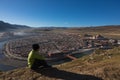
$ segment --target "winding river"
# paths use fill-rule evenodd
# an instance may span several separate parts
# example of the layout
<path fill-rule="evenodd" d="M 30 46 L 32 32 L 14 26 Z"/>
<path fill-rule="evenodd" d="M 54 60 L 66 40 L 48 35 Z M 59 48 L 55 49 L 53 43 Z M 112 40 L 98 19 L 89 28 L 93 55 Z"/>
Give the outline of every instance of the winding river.
<path fill-rule="evenodd" d="M 7 39 L 0 41 L 0 71 L 5 71 L 12 70 L 17 68 L 26 66 L 26 61 L 21 61 L 9 58 L 8 58 L 3 54 L 2 50 L 4 46 L 4 44 L 9 40 Z"/>
<path fill-rule="evenodd" d="M 5 61 L 5 56 L 2 52 L 3 45 L 4 45 L 6 41 L 2 41 L 1 43 L 0 41 L 0 69 L 1 71 L 5 71 L 10 70 L 16 68 L 14 67 L 9 65 L 3 64 L 5 63 L 4 59 Z"/>

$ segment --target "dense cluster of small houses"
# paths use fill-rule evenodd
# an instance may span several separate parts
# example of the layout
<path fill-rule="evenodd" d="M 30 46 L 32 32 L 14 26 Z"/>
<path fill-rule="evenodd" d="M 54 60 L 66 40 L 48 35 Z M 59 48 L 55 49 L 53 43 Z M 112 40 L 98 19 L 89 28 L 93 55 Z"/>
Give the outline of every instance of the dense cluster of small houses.
<path fill-rule="evenodd" d="M 37 36 L 31 36 L 24 38 L 13 40 L 12 40 L 5 44 L 8 45 L 4 47 L 7 47 L 7 51 L 5 52 L 8 52 L 14 55 L 15 53 L 15 55 L 17 54 L 18 56 L 27 57 L 28 55 L 28 54 L 32 48 L 32 46 L 31 48 L 32 44 L 36 43 L 40 45 L 40 52 L 44 54 L 43 55 L 47 56 L 46 55 L 46 53 L 50 53 L 52 54 L 59 53 L 64 50 L 65 52 L 65 50 L 69 51 L 81 48 L 82 46 L 82 40 L 76 35 L 65 34 L 55 33 L 39 33 L 41 34 L 37 34 Z"/>
<path fill-rule="evenodd" d="M 113 39 L 109 39 L 104 37 L 101 35 L 96 35 L 96 36 L 85 34 L 83 37 L 84 46 L 82 47 L 89 48 L 97 48 L 108 49 L 113 47 L 114 46 L 118 46 L 118 40 Z"/>
<path fill-rule="evenodd" d="M 45 33 L 37 33 L 37 35 L 25 37 L 24 38 L 12 40 L 7 43 L 6 42 L 5 50 L 7 53 L 20 57 L 27 57 L 29 52 L 30 52 L 32 48 L 31 45 L 35 43 L 39 44 L 40 46 L 40 50 L 41 54 L 44 54 L 42 55 L 47 56 L 48 53 L 53 54 L 61 53 L 66 52 L 73 51 L 86 48 L 97 48 L 106 49 L 114 47 L 112 46 L 117 46 L 118 41 L 117 40 L 105 38 L 101 35 L 96 35 L 96 36 L 85 34 L 85 35 L 81 37 L 81 36 L 76 34 L 62 33 L 57 33 L 45 32 L 47 33 L 43 32 Z"/>

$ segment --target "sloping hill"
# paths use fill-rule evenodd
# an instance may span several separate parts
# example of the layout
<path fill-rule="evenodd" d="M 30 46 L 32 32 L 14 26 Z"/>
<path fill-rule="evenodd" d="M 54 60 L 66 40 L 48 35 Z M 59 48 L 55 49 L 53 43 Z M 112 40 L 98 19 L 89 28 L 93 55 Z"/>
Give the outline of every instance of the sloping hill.
<path fill-rule="evenodd" d="M 24 68 L 18 69 L 11 71 L 0 73 L 0 80 L 103 80 L 119 80 L 120 78 L 120 47 L 109 50 L 97 50 L 92 54 L 84 57 L 77 60 L 59 65 L 53 67 L 57 67 L 55 68 L 43 69 L 41 70 L 33 71 L 28 68 Z"/>
<path fill-rule="evenodd" d="M 86 56 L 78 60 L 67 63 L 61 65 L 60 68 L 64 69 L 65 70 L 67 69 L 69 71 L 78 73 L 87 74 L 93 75 L 99 77 L 100 77 L 105 80 L 119 80 L 120 78 L 120 46 L 119 48 L 115 48 L 110 50 L 97 50 L 92 54 L 88 56 Z"/>
<path fill-rule="evenodd" d="M 10 24 L 2 21 L 0 21 L 0 31 L 5 31 L 15 29 L 26 28 L 30 28 L 30 27 L 23 25 Z"/>

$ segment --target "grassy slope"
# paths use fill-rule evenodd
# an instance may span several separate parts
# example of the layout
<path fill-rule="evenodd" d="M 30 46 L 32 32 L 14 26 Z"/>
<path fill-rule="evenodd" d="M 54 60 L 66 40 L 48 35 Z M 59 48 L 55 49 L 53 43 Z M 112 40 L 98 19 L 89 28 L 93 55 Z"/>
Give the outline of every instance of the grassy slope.
<path fill-rule="evenodd" d="M 105 80 L 119 80 L 120 78 L 120 48 L 114 48 L 114 49 L 103 51 L 105 50 L 98 50 L 96 51 L 92 54 L 88 56 L 86 56 L 78 60 L 63 64 L 61 64 L 63 65 L 59 67 L 61 68 L 70 71 L 82 74 L 88 74 L 96 76 L 101 77 Z M 97 53 L 99 54 L 96 54 Z"/>
<path fill-rule="evenodd" d="M 99 80 L 95 77 L 100 77 L 105 80 L 119 80 L 120 78 L 120 46 L 119 48 L 115 48 L 110 50 L 97 50 L 92 54 L 84 57 L 77 60 L 59 65 L 55 66 L 57 68 L 50 69 L 38 70 L 38 72 L 33 71 L 27 68 L 16 69 L 16 70 L 0 73 L 0 80 L 62 80 L 60 79 L 67 80 Z M 78 79 L 75 79 L 76 78 Z"/>

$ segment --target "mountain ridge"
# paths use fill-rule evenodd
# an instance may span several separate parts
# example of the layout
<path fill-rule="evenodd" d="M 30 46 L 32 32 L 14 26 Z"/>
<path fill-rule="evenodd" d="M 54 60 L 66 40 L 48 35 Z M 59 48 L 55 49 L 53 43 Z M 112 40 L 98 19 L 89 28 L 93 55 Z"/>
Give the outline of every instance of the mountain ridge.
<path fill-rule="evenodd" d="M 20 25 L 7 23 L 3 21 L 0 21 L 0 31 L 7 31 L 16 29 L 20 29 L 31 28 L 28 26 L 24 25 Z"/>

